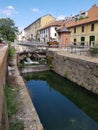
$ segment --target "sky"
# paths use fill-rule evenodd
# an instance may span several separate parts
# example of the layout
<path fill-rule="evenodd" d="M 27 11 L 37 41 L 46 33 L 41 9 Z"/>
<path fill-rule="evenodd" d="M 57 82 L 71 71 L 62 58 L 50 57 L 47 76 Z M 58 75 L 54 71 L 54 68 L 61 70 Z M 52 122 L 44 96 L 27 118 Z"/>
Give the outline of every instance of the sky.
<path fill-rule="evenodd" d="M 34 22 L 36 20 L 42 16 L 49 14 L 50 14 L 58 20 L 63 19 L 64 19 L 64 17 L 73 15 L 78 14 L 81 10 L 85 11 L 89 10 L 95 3 L 98 7 L 98 0 L 0 0 L 0 18 L 10 18 L 14 20 L 15 24 L 19 29 L 21 31 L 30 24 Z"/>

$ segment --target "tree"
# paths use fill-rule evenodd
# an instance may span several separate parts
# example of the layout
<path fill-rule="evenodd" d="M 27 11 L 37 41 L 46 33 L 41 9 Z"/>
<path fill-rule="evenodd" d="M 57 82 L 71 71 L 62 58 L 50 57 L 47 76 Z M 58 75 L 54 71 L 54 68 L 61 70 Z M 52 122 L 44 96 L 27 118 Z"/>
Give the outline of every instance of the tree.
<path fill-rule="evenodd" d="M 0 21 L 0 34 L 3 39 L 10 41 L 14 41 L 14 40 L 16 37 L 16 33 L 18 32 L 18 28 L 14 26 L 16 25 L 15 24 L 13 20 L 9 18 L 1 18 Z"/>

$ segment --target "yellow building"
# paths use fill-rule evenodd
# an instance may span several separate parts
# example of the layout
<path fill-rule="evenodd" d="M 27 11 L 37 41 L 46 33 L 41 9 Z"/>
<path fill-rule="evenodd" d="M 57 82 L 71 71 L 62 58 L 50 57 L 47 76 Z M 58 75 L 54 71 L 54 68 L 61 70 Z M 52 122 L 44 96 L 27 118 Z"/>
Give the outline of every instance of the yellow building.
<path fill-rule="evenodd" d="M 69 24 L 66 24 L 66 27 L 71 31 L 70 40 L 71 43 L 76 43 L 91 45 L 91 43 L 98 44 L 98 18 L 87 18 L 87 19 L 79 21 L 74 22 Z"/>
<path fill-rule="evenodd" d="M 85 43 L 85 45 L 98 44 L 98 6 L 94 5 L 87 13 L 88 13 L 87 17 L 80 20 L 73 21 L 67 22 L 66 22 L 65 26 L 71 31 L 70 38 L 70 42 L 76 44 L 84 45 Z M 94 13 L 95 12 L 97 13 Z"/>
<path fill-rule="evenodd" d="M 25 33 L 25 37 L 27 37 L 27 40 L 34 40 L 38 41 L 39 40 L 39 36 L 38 32 L 39 28 L 43 28 L 42 27 L 49 24 L 50 22 L 55 21 L 55 18 L 49 14 L 44 16 L 43 16 L 39 18 L 27 27 L 24 29 Z"/>

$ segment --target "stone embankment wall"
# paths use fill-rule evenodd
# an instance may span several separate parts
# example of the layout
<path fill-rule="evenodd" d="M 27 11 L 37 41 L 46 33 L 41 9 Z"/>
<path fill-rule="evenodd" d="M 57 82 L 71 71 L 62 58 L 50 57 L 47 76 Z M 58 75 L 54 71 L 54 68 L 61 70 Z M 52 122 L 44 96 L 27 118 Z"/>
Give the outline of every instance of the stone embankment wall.
<path fill-rule="evenodd" d="M 6 107 L 6 102 L 4 92 L 4 88 L 6 79 L 6 75 L 7 61 L 7 46 L 2 46 L 4 47 L 0 47 L 0 130 L 8 130 L 9 128 L 8 123 L 8 119 Z"/>
<path fill-rule="evenodd" d="M 12 61 L 11 61 L 13 65 L 14 70 L 13 70 L 12 74 L 14 82 L 18 87 L 18 108 L 19 110 L 15 115 L 18 120 L 22 120 L 24 124 L 24 130 L 44 130 L 44 129 L 41 123 L 37 113 L 33 104 L 30 97 L 29 93 L 27 89 L 24 81 L 21 75 L 20 74 L 20 73 L 17 66 L 17 56 L 16 53 L 13 57 Z"/>
<path fill-rule="evenodd" d="M 70 80 L 87 89 L 96 94 L 98 94 L 98 58 L 90 57 L 79 55 L 72 54 L 64 51 L 62 49 L 61 51 L 57 50 L 48 50 L 47 55 L 48 63 L 53 70 L 57 73 L 64 77 L 65 77 Z"/>

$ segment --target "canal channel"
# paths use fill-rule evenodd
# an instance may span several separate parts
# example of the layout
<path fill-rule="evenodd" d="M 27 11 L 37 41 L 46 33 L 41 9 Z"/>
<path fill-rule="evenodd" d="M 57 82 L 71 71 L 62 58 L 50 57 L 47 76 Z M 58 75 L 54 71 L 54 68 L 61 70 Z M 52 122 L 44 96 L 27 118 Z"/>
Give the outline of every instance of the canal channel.
<path fill-rule="evenodd" d="M 24 76 L 26 80 L 26 85 L 30 94 L 31 98 L 37 112 L 45 130 L 98 130 L 98 96 L 93 94 L 90 92 L 72 82 L 66 79 L 51 71 L 47 71 L 43 72 L 40 72 L 31 74 L 27 74 Z"/>

